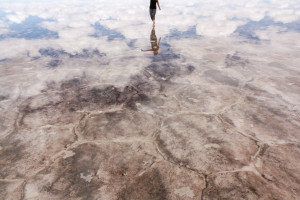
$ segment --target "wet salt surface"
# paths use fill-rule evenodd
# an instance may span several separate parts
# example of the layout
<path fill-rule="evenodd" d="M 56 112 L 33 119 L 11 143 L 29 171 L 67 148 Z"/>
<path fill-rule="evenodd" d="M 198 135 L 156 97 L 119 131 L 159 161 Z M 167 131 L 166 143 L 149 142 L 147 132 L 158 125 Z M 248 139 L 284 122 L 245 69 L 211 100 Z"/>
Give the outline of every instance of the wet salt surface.
<path fill-rule="evenodd" d="M 300 24 L 300 4 L 297 0 L 281 1 L 277 0 L 263 1 L 208 1 L 192 0 L 188 2 L 165 0 L 160 2 L 163 11 L 157 11 L 155 31 L 149 18 L 148 2 L 133 0 L 129 2 L 118 1 L 11 1 L 5 0 L 0 2 L 0 173 L 0 199 L 213 199 L 297 199 L 300 195 L 300 151 L 299 147 L 300 109 Z M 158 51 L 140 51 L 149 50 L 159 43 Z"/>

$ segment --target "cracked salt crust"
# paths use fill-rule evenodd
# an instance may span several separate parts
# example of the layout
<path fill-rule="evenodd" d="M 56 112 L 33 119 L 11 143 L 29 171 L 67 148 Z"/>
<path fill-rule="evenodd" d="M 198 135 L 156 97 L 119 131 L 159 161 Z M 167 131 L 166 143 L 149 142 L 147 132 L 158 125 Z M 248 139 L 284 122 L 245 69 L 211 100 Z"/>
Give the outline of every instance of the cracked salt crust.
<path fill-rule="evenodd" d="M 204 147 L 207 148 L 220 148 L 220 145 L 212 143 L 210 144 L 205 144 Z"/>
<path fill-rule="evenodd" d="M 26 194 L 25 198 L 26 196 L 26 199 L 32 199 L 34 200 L 39 198 L 39 195 L 40 193 L 38 188 L 37 185 L 33 184 L 27 184 L 25 190 Z"/>
<path fill-rule="evenodd" d="M 183 188 L 175 189 L 174 188 L 174 193 L 177 194 L 182 197 L 194 198 L 194 192 L 188 187 L 181 187 Z"/>
<path fill-rule="evenodd" d="M 24 199 L 77 199 L 202 199 L 226 199 L 230 198 L 269 199 L 295 199 L 299 194 L 299 137 L 296 133 L 299 129 L 299 95 L 298 68 L 299 49 L 296 48 L 299 34 L 295 33 L 289 46 L 282 46 L 272 42 L 280 40 L 289 41 L 289 31 L 272 36 L 271 43 L 261 41 L 254 44 L 245 38 L 227 37 L 213 39 L 208 37 L 168 39 L 168 50 L 162 45 L 158 57 L 150 57 L 130 49 L 127 44 L 128 40 L 107 41 L 102 38 L 86 37 L 83 43 L 72 42 L 69 48 L 65 49 L 53 40 L 23 40 L 25 52 L 33 53 L 31 47 L 38 48 L 34 54 L 41 57 L 37 59 L 26 55 L 0 62 L 1 85 L 7 99 L 0 96 L 0 111 L 7 124 L 1 137 L 0 174 L 2 181 L 13 181 L 16 176 L 25 179 Z M 60 48 L 75 55 L 72 45 L 86 44 L 91 52 L 94 48 L 110 52 L 103 57 L 96 57 L 92 54 L 84 58 L 72 59 L 65 55 L 40 55 L 38 49 L 51 47 L 48 51 L 60 52 Z M 22 50 L 18 39 L 1 40 L 5 53 L 14 53 L 6 48 L 15 47 Z M 61 64 L 54 69 L 47 68 L 47 61 L 59 59 Z M 12 191 L 3 189 L 0 192 L 1 198 Z M 140 37 L 135 44 L 146 45 Z M 115 48 L 116 52 L 111 55 L 110 51 Z"/>
<path fill-rule="evenodd" d="M 75 152 L 71 151 L 65 151 L 65 156 L 63 158 L 65 159 L 69 157 L 71 157 L 75 155 Z"/>
<path fill-rule="evenodd" d="M 110 177 L 110 174 L 107 172 L 101 169 L 98 169 L 97 174 L 96 174 L 98 178 L 104 181 L 105 182 L 109 181 Z"/>

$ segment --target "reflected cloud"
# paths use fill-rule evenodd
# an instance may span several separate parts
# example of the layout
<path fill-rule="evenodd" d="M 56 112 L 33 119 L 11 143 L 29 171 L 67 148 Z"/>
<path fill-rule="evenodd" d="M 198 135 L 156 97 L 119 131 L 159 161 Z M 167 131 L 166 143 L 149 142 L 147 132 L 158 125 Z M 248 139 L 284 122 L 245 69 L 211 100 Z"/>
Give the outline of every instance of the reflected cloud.
<path fill-rule="evenodd" d="M 235 31 L 235 33 L 237 33 L 241 36 L 247 37 L 249 39 L 253 39 L 257 40 L 262 39 L 255 34 L 256 31 L 260 31 L 263 30 L 268 29 L 268 27 L 272 27 L 276 26 L 276 27 L 280 28 L 281 32 L 284 31 L 295 31 L 300 32 L 300 21 L 290 23 L 286 23 L 278 22 L 274 21 L 273 19 L 269 17 L 265 17 L 265 18 L 259 21 L 250 21 L 246 24 L 239 26 Z"/>
<path fill-rule="evenodd" d="M 214 20 L 206 19 L 202 19 L 204 20 L 199 20 L 196 30 L 196 32 L 200 35 L 211 37 L 222 37 L 231 35 L 237 28 L 239 26 L 244 24 L 245 22 L 238 21 Z"/>
<path fill-rule="evenodd" d="M 0 51 L 2 59 L 11 58 L 11 56 L 24 55 L 29 51 L 31 55 L 38 55 L 39 49 L 46 48 L 62 49 L 71 54 L 79 54 L 85 49 L 96 49 L 109 55 L 127 48 L 131 51 L 137 50 L 139 46 L 144 45 L 148 39 L 147 28 L 150 24 L 148 10 L 149 4 L 138 0 L 133 0 L 130 5 L 118 0 L 111 2 L 100 0 L 76 1 L 38 1 L 34 0 L 28 1 L 1 1 L 0 6 L 0 39 L 1 46 L 18 43 L 18 50 L 10 53 Z M 277 0 L 264 1 L 228 0 L 223 1 L 219 0 L 204 1 L 192 0 L 188 2 L 166 0 L 161 3 L 162 11 L 157 13 L 157 20 L 156 29 L 165 40 L 166 46 L 172 40 L 203 37 L 214 38 L 231 36 L 257 40 L 262 39 L 254 33 L 270 26 L 279 26 L 285 31 L 299 31 L 300 16 L 298 0 L 289 0 L 284 2 Z M 13 40 L 7 38 L 21 38 L 33 41 Z M 119 48 L 113 48 L 116 43 Z M 3 56 L 9 54 L 8 58 Z"/>
<path fill-rule="evenodd" d="M 49 30 L 41 27 L 40 26 L 39 24 L 44 21 L 50 21 L 52 20 L 47 20 L 34 16 L 29 16 L 23 21 L 22 19 L 22 23 L 16 23 L 10 24 L 8 28 L 9 32 L 5 34 L 0 35 L 0 39 L 9 38 L 20 38 L 31 39 L 50 38 L 58 38 L 58 33 Z M 10 19 L 10 16 L 8 16 L 8 19 Z"/>
<path fill-rule="evenodd" d="M 200 36 L 198 35 L 196 30 L 196 26 L 190 26 L 188 30 L 184 31 L 180 31 L 176 29 L 172 29 L 168 35 L 165 37 L 168 39 L 175 39 L 192 38 L 196 38 Z"/>
<path fill-rule="evenodd" d="M 141 35 L 137 30 L 147 27 L 148 17 L 148 3 L 143 2 L 136 0 L 132 2 L 133 7 L 125 4 L 120 1 L 108 2 L 101 0 L 78 1 L 74 2 L 66 1 L 60 1 L 59 4 L 54 1 L 44 1 L 40 2 L 32 0 L 25 4 L 26 1 L 3 1 L 0 5 L 0 9 L 5 10 L 11 14 L 0 12 L 0 17 L 7 19 L 6 25 L 13 23 L 20 24 L 29 23 L 24 21 L 30 16 L 37 17 L 44 20 L 35 27 L 39 34 L 45 34 L 40 38 L 54 37 L 55 33 L 48 31 L 53 31 L 61 35 L 65 33 L 58 33 L 66 29 L 74 29 L 76 31 L 84 31 L 79 28 L 87 28 L 91 26 L 95 29 L 94 32 L 90 31 L 85 31 L 86 36 L 97 37 L 107 37 L 108 40 L 119 39 L 123 39 L 134 40 Z M 249 2 L 245 0 L 237 1 L 222 1 L 218 0 L 206 1 L 193 0 L 188 2 L 166 0 L 162 3 L 163 11 L 157 13 L 158 26 L 162 25 L 160 32 L 163 37 L 170 35 L 180 37 L 194 29 L 198 35 L 212 37 L 222 37 L 227 36 L 235 32 L 239 29 L 245 29 L 244 25 L 253 22 L 263 22 L 266 17 L 272 19 L 273 22 L 288 23 L 299 23 L 300 18 L 299 5 L 296 0 L 290 0 L 284 3 L 278 0 L 266 1 L 255 1 Z M 37 30 L 42 27 L 49 30 Z M 45 20 L 50 18 L 52 21 Z M 27 37 L 32 38 L 32 36 Z"/>
<path fill-rule="evenodd" d="M 73 55 L 73 54 L 68 53 L 63 50 L 58 50 L 50 48 L 46 49 L 40 49 L 39 52 L 42 56 L 48 56 L 54 58 L 58 58 L 65 55 L 69 57 L 70 58 L 87 58 L 95 56 L 97 56 L 101 57 L 106 55 L 101 53 L 96 49 L 91 51 L 87 49 L 82 49 L 84 50 L 80 53 L 77 53 Z"/>
<path fill-rule="evenodd" d="M 9 15 L 7 15 L 6 18 L 9 22 L 15 23 L 19 24 L 23 22 L 28 16 L 21 13 L 17 13 L 19 14 Z"/>
<path fill-rule="evenodd" d="M 94 25 L 91 25 L 95 28 L 96 32 L 97 33 L 95 33 L 90 36 L 98 37 L 107 36 L 108 38 L 108 40 L 121 39 L 125 39 L 125 37 L 120 33 L 114 30 L 110 29 L 107 28 L 103 26 L 98 22 Z"/>

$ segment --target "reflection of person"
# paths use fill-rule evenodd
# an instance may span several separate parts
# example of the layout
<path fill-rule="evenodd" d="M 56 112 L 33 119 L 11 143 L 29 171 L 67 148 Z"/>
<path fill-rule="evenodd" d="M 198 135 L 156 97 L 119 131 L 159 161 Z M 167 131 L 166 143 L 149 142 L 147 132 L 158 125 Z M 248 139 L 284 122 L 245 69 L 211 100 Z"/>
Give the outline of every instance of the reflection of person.
<path fill-rule="evenodd" d="M 158 42 L 157 44 L 157 38 L 155 32 L 155 27 L 153 27 L 151 32 L 150 39 L 151 44 L 152 48 L 147 50 L 142 50 L 141 48 L 141 51 L 145 52 L 149 51 L 153 51 L 154 56 L 156 56 L 158 53 L 160 43 L 161 39 L 161 37 Z"/>
<path fill-rule="evenodd" d="M 149 10 L 151 19 L 153 22 L 153 27 L 155 24 L 155 20 L 156 8 L 156 4 L 158 5 L 159 9 L 160 10 L 161 10 L 158 0 L 150 0 L 150 8 Z"/>

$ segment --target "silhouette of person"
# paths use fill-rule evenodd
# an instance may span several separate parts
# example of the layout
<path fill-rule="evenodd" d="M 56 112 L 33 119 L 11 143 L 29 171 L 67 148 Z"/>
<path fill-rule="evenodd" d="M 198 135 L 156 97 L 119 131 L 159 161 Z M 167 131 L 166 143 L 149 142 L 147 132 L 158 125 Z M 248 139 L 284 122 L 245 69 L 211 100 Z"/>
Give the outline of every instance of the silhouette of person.
<path fill-rule="evenodd" d="M 151 45 L 152 48 L 147 50 L 143 50 L 141 49 L 142 52 L 153 51 L 154 56 L 158 55 L 159 45 L 160 45 L 161 37 L 158 42 L 157 44 L 157 38 L 155 32 L 155 27 L 153 26 L 150 37 L 150 41 Z"/>
<path fill-rule="evenodd" d="M 159 1 L 157 0 L 150 0 L 150 6 L 149 10 L 151 19 L 153 22 L 153 26 L 155 26 L 155 22 L 156 8 L 156 3 L 158 6 L 160 11 L 161 9 L 159 3 Z"/>

